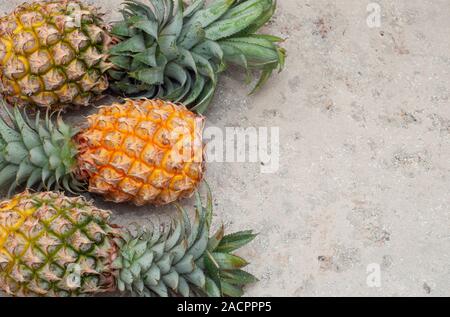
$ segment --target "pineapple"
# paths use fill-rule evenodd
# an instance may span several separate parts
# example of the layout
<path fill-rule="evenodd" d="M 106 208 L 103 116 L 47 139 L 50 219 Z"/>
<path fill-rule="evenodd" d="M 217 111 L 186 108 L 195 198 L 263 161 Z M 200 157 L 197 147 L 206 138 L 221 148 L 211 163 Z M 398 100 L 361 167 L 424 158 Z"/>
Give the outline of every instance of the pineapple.
<path fill-rule="evenodd" d="M 214 94 L 218 80 L 218 74 L 231 65 L 241 66 L 249 73 L 254 70 L 262 71 L 255 90 L 265 83 L 275 69 L 281 70 L 284 64 L 285 51 L 277 45 L 283 39 L 273 36 L 254 33 L 272 17 L 276 6 L 276 0 L 215 0 L 207 7 L 204 0 L 193 0 L 188 6 L 180 0 L 146 0 L 146 4 L 135 0 L 125 1 L 123 11 L 123 19 L 109 26 L 104 23 L 96 8 L 83 4 L 77 0 L 48 0 L 21 5 L 14 13 L 0 20 L 0 69 L 2 92 L 11 104 L 28 104 L 55 108 L 70 105 L 86 105 L 109 86 L 120 96 L 156 98 L 182 103 L 200 113 L 206 110 Z M 81 21 L 80 25 L 73 22 L 76 17 Z"/>
<path fill-rule="evenodd" d="M 108 200 L 116 202 L 132 202 L 137 205 L 151 204 L 158 205 L 168 204 L 181 198 L 191 196 L 201 181 L 204 173 L 204 165 L 202 135 L 204 118 L 189 111 L 184 106 L 158 100 L 139 99 L 141 100 L 127 100 L 122 104 L 115 103 L 108 106 L 101 107 L 97 113 L 89 116 L 83 129 L 74 128 L 64 123 L 60 117 L 53 123 L 47 112 L 46 120 L 39 120 L 39 113 L 33 122 L 16 107 L 12 112 L 4 106 L 10 120 L 0 119 L 0 187 L 10 186 L 10 194 L 18 185 L 24 185 L 28 188 L 38 184 L 40 189 L 64 189 L 74 192 L 79 192 L 88 184 L 88 191 L 102 195 Z"/>
<path fill-rule="evenodd" d="M 21 4 L 12 14 L 0 18 L 0 64 L 1 90 L 6 100 L 12 104 L 21 105 L 31 105 L 50 107 L 61 107 L 65 105 L 74 105 L 85 106 L 108 88 L 108 80 L 106 72 L 111 65 L 107 62 L 107 51 L 112 38 L 103 29 L 103 23 L 97 9 L 76 0 L 56 0 Z M 80 26 L 72 18 L 75 10 L 80 13 Z"/>
<path fill-rule="evenodd" d="M 209 237 L 212 214 L 211 192 L 204 208 L 197 193 L 197 201 L 195 222 L 191 225 L 187 212 L 179 206 L 180 216 L 167 228 L 146 230 L 140 227 L 135 233 L 110 223 L 110 212 L 96 208 L 83 197 L 69 197 L 57 192 L 33 193 L 26 191 L 0 203 L 0 289 L 13 296 L 84 296 L 107 292 L 120 291 L 137 296 L 241 296 L 245 285 L 256 281 L 255 277 L 241 269 L 248 263 L 231 252 L 250 242 L 255 236 L 250 230 L 225 236 L 222 226 L 214 236 Z"/>

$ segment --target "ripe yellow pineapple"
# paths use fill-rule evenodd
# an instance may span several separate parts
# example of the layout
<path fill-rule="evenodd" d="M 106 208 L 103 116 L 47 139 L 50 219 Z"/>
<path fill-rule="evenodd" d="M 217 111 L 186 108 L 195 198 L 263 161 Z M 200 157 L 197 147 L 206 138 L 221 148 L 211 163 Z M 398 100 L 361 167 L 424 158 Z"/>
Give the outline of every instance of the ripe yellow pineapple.
<path fill-rule="evenodd" d="M 202 133 L 204 125 L 204 118 L 189 111 L 184 106 L 158 100 L 139 99 L 141 100 L 127 100 L 122 104 L 117 103 L 103 107 L 95 114 L 88 117 L 87 123 L 83 129 L 75 129 L 65 124 L 60 117 L 55 125 L 48 117 L 43 121 L 32 122 L 15 107 L 12 114 L 5 106 L 12 124 L 8 124 L 4 119 L 0 119 L 0 186 L 10 185 L 10 193 L 18 185 L 25 184 L 28 188 L 38 183 L 48 189 L 61 187 L 73 191 L 81 190 L 87 182 L 90 192 L 104 195 L 106 199 L 118 202 L 130 201 L 138 205 L 142 205 L 151 203 L 157 205 L 166 204 L 191 195 L 200 183 L 204 172 Z"/>
<path fill-rule="evenodd" d="M 0 289 L 13 296 L 80 296 L 115 291 L 127 291 L 136 296 L 241 296 L 244 285 L 257 281 L 252 275 L 241 269 L 249 263 L 232 253 L 255 238 L 251 230 L 225 235 L 223 227 L 210 238 L 210 229 L 212 214 L 212 199 L 209 190 L 206 206 L 202 206 L 199 194 L 194 225 L 190 224 L 188 213 L 181 206 L 179 218 L 174 220 L 171 227 L 161 232 L 156 225 L 153 230 L 145 231 L 140 228 L 136 234 L 111 223 L 109 211 L 99 209 L 82 197 L 67 197 L 58 192 L 22 193 L 0 203 Z"/>
<path fill-rule="evenodd" d="M 87 105 L 98 95 L 108 88 L 108 81 L 105 72 L 111 66 L 106 62 L 107 58 L 106 52 L 112 38 L 104 31 L 101 16 L 94 7 L 82 3 L 76 0 L 52 0 L 21 4 L 12 14 L 0 18 L 0 63 L 1 89 L 7 101 L 14 105 L 31 104 L 39 106 L 54 107 L 68 105 Z M 71 15 L 76 11 L 77 16 Z"/>
<path fill-rule="evenodd" d="M 261 78 L 255 87 L 260 87 L 276 69 L 282 70 L 285 59 L 285 51 L 277 45 L 282 39 L 269 35 L 256 34 L 257 30 L 271 18 L 276 8 L 276 0 L 213 0 L 207 4 L 202 0 L 191 1 L 187 4 L 182 1 L 167 0 L 125 1 L 122 10 L 123 19 L 107 26 L 97 9 L 78 0 L 46 0 L 26 3 L 17 8 L 12 14 L 0 18 L 0 90 L 12 105 L 22 104 L 55 108 L 71 105 L 87 105 L 92 99 L 109 87 L 120 96 L 158 98 L 182 103 L 202 114 L 212 100 L 218 81 L 218 74 L 232 64 L 250 70 L 261 70 Z"/>

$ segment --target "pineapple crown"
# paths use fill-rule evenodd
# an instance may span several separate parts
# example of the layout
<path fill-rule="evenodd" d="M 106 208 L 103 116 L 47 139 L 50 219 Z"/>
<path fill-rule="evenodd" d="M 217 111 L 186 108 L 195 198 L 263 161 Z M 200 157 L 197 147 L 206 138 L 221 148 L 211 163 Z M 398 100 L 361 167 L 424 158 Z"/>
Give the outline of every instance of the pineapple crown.
<path fill-rule="evenodd" d="M 243 295 L 243 286 L 257 281 L 256 277 L 241 269 L 249 263 L 240 257 L 231 253 L 255 239 L 256 235 L 249 231 L 238 232 L 233 234 L 224 236 L 224 230 L 223 225 L 213 236 L 209 237 L 212 215 L 212 198 L 210 189 L 205 182 L 207 190 L 207 206 L 203 206 L 198 191 L 196 195 L 196 206 L 194 222 L 191 224 L 187 211 L 178 204 L 179 218 L 173 221 L 171 226 L 163 230 L 154 227 L 150 230 L 137 229 L 134 233 L 127 231 L 119 243 L 119 253 L 112 266 L 119 271 L 117 281 L 118 290 L 128 291 L 137 296 L 169 296 L 173 295 L 192 296 L 209 296 L 213 297 L 226 296 L 238 297 Z"/>
<path fill-rule="evenodd" d="M 226 69 L 231 64 L 243 67 L 247 72 L 249 80 L 251 70 L 261 70 L 261 76 L 253 91 L 262 86 L 277 68 L 281 71 L 284 65 L 286 52 L 276 44 L 283 39 L 274 36 L 255 34 L 272 16 L 276 7 L 276 0 L 216 0 L 207 7 L 204 0 L 193 0 L 190 5 L 186 5 L 180 0 L 151 0 L 149 5 L 133 0 L 128 0 L 122 10 L 123 20 L 114 24 L 111 31 L 112 35 L 119 39 L 120 43 L 112 47 L 110 60 L 116 67 L 108 72 L 112 79 L 111 88 L 115 91 L 126 95 L 153 98 L 159 98 L 183 103 L 199 113 L 204 113 L 211 101 L 217 85 L 218 73 Z"/>
<path fill-rule="evenodd" d="M 4 104 L 1 108 L 6 114 L 6 118 L 0 117 L 0 187 L 9 186 L 8 195 L 11 195 L 17 186 L 24 185 L 29 189 L 38 183 L 38 190 L 44 189 L 59 189 L 63 188 L 71 192 L 81 191 L 84 185 L 75 178 L 73 174 L 76 163 L 77 147 L 73 140 L 78 130 L 64 123 L 60 116 L 57 117 L 56 124 L 52 122 L 51 117 L 48 111 L 42 121 L 39 111 L 33 121 L 16 107 L 11 110 Z"/>

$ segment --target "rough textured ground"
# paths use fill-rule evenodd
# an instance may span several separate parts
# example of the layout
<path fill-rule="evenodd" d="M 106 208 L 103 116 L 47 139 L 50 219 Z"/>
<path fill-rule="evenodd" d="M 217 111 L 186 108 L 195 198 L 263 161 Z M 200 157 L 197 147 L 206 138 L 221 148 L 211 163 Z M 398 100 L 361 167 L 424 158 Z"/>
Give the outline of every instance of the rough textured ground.
<path fill-rule="evenodd" d="M 240 253 L 252 261 L 249 270 L 260 278 L 260 283 L 248 288 L 248 296 L 282 296 L 353 295 L 357 296 L 450 295 L 450 86 L 450 2 L 446 0 L 420 0 L 378 1 L 382 11 L 381 28 L 369 28 L 366 22 L 368 1 L 280 0 L 277 15 L 266 30 L 287 38 L 285 45 L 289 53 L 286 69 L 282 74 L 273 77 L 263 91 L 249 98 L 237 72 L 230 72 L 224 75 L 212 109 L 207 113 L 209 126 L 227 127 L 280 126 L 280 170 L 274 174 L 261 174 L 259 163 L 213 163 L 209 165 L 207 178 L 215 194 L 216 225 L 222 220 L 230 230 L 255 228 L 260 234 L 257 240 Z M 125 224 L 135 221 L 144 223 L 173 209 L 138 208 L 103 203 L 97 198 L 99 206 L 115 209 L 115 221 Z M 377 263 L 381 269 L 381 287 L 369 287 L 366 282 L 368 264 Z M 121 0 L 102 0 L 95 3 L 115 12 Z M 9 11 L 22 0 L 0 0 L 0 11 Z"/>

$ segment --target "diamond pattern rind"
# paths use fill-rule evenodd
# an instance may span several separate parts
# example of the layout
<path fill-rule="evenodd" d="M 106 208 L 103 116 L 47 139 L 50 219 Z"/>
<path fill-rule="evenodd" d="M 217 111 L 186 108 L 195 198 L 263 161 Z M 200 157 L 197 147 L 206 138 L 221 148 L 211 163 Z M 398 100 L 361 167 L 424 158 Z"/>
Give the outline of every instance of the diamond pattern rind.
<path fill-rule="evenodd" d="M 86 106 L 99 95 L 108 88 L 108 80 L 105 73 L 106 51 L 110 41 L 110 37 L 102 28 L 102 22 L 96 8 L 83 4 L 77 0 L 57 1 L 52 0 L 29 3 L 25 3 L 17 8 L 13 13 L 0 19 L 0 91 L 11 105 L 28 105 L 57 108 L 71 105 Z M 80 27 L 76 27 L 76 19 L 71 19 L 70 8 L 79 7 L 83 13 Z"/>
<path fill-rule="evenodd" d="M 183 106 L 159 100 L 139 99 L 141 100 L 128 100 L 123 104 L 115 104 L 103 108 L 97 113 L 88 118 L 89 126 L 78 138 L 80 145 L 79 166 L 81 175 L 89 175 L 89 191 L 104 195 L 106 199 L 118 202 L 125 202 L 130 201 L 138 205 L 150 204 L 161 205 L 170 203 L 181 198 L 190 196 L 195 190 L 203 177 L 204 167 L 202 136 L 204 118 L 193 114 Z"/>

